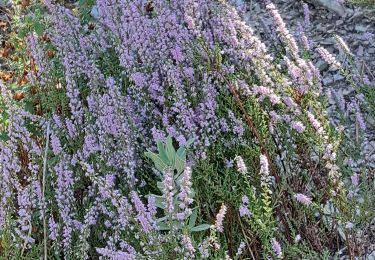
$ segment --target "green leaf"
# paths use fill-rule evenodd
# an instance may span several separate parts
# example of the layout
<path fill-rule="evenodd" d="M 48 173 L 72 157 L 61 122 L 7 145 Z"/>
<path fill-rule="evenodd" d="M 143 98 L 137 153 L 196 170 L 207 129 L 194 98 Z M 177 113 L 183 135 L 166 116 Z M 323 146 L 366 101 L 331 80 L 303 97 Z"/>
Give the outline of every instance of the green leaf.
<path fill-rule="evenodd" d="M 34 30 L 38 36 L 42 36 L 44 31 L 44 26 L 39 22 L 35 22 L 34 27 L 33 25 L 34 29 Z"/>
<path fill-rule="evenodd" d="M 159 190 L 163 190 L 164 189 L 164 185 L 163 182 L 157 182 L 157 186 Z"/>
<path fill-rule="evenodd" d="M 168 158 L 165 148 L 164 143 L 159 140 L 158 142 L 157 140 L 157 145 L 159 153 L 160 158 L 162 159 L 165 164 L 170 165 L 170 160 Z"/>
<path fill-rule="evenodd" d="M 163 216 L 165 217 L 159 218 L 155 221 L 158 223 L 164 222 L 163 221 L 167 220 L 167 216 Z"/>
<path fill-rule="evenodd" d="M 196 138 L 192 137 L 186 142 L 185 147 L 187 148 L 191 147 L 189 146 L 192 145 L 195 139 Z"/>
<path fill-rule="evenodd" d="M 20 29 L 18 33 L 18 37 L 21 38 L 27 37 L 26 36 L 29 30 L 25 27 L 21 29 Z"/>
<path fill-rule="evenodd" d="M 174 228 L 178 230 L 178 229 L 182 229 L 183 227 L 183 226 L 180 222 L 176 221 L 173 221 L 172 225 Z"/>
<path fill-rule="evenodd" d="M 190 214 L 189 223 L 188 225 L 190 229 L 194 227 L 196 223 L 198 213 L 198 209 L 196 208 L 194 208 L 191 215 Z"/>
<path fill-rule="evenodd" d="M 194 227 L 190 229 L 192 232 L 197 232 L 206 230 L 210 228 L 212 226 L 208 224 L 201 224 L 201 225 Z"/>
<path fill-rule="evenodd" d="M 176 156 L 175 159 L 175 165 L 174 165 L 177 170 L 178 174 L 180 174 L 184 169 L 186 164 L 185 160 L 183 160 L 178 156 Z"/>
<path fill-rule="evenodd" d="M 169 226 L 162 222 L 160 223 L 158 223 L 157 229 L 161 231 L 171 230 L 170 229 L 170 227 Z"/>
<path fill-rule="evenodd" d="M 161 209 L 165 209 L 164 201 L 162 197 L 156 197 L 155 199 L 155 203 L 156 207 L 160 208 Z"/>
<path fill-rule="evenodd" d="M 179 148 L 176 153 L 177 156 L 181 158 L 179 159 L 186 160 L 186 148 L 183 146 Z"/>
<path fill-rule="evenodd" d="M 11 140 L 10 139 L 7 133 L 6 132 L 2 132 L 0 135 L 0 140 L 4 142 L 9 141 L 7 140 Z"/>
<path fill-rule="evenodd" d="M 25 110 L 30 113 L 34 113 L 34 110 L 33 103 L 29 101 L 26 101 L 25 104 Z"/>
<path fill-rule="evenodd" d="M 152 152 L 149 151 L 145 153 L 145 156 L 150 158 L 154 162 L 155 166 L 159 171 L 163 172 L 166 168 L 167 166 L 160 157 L 156 154 Z"/>
<path fill-rule="evenodd" d="M 169 136 L 168 135 L 166 142 L 166 152 L 169 160 L 172 166 L 174 164 L 176 151 L 175 150 L 173 146 L 173 142 L 171 137 Z"/>

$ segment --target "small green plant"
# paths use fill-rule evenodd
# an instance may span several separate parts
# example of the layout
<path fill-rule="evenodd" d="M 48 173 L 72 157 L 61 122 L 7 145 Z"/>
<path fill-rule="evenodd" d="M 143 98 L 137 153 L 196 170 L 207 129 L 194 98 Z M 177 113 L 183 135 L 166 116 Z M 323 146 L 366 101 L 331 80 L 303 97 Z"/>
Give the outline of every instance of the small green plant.
<path fill-rule="evenodd" d="M 180 208 L 181 202 L 179 194 L 185 189 L 188 189 L 190 202 L 192 202 L 195 195 L 194 189 L 186 186 L 190 186 L 192 183 L 186 183 L 187 181 L 183 174 L 184 170 L 188 171 L 186 164 L 186 154 L 187 150 L 194 140 L 192 137 L 187 143 L 176 151 L 173 145 L 172 137 L 167 137 L 165 144 L 161 141 L 157 141 L 158 154 L 149 151 L 144 154 L 154 162 L 155 166 L 162 174 L 162 181 L 157 182 L 157 187 L 163 195 L 153 195 L 156 199 L 156 206 L 164 211 L 164 216 L 157 220 L 159 230 L 169 230 L 173 229 L 177 230 L 182 229 L 187 229 L 192 232 L 203 231 L 209 229 L 211 225 L 207 224 L 203 224 L 195 226 L 199 209 L 196 207 L 191 210 L 188 210 L 186 221 L 180 221 L 186 219 L 183 217 L 178 217 L 179 213 L 176 214 L 176 210 Z M 168 196 L 166 196 L 166 192 L 172 196 L 172 201 L 173 205 L 168 205 L 174 210 L 167 210 L 168 202 Z M 170 178 L 171 187 L 166 187 L 166 183 Z"/>

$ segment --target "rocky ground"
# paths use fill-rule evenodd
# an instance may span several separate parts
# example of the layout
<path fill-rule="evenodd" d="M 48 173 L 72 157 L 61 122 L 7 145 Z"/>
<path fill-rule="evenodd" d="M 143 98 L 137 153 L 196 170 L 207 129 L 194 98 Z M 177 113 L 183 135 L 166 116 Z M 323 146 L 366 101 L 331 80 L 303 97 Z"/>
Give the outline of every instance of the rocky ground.
<path fill-rule="evenodd" d="M 324 0 L 316 0 L 307 2 L 310 15 L 309 21 L 306 25 L 303 5 L 304 1 L 294 0 L 274 0 L 273 2 L 276 6 L 290 31 L 297 37 L 302 27 L 309 39 L 311 47 L 318 46 L 322 46 L 339 58 L 343 58 L 343 53 L 340 53 L 336 45 L 335 35 L 342 37 L 349 47 L 355 58 L 354 66 L 358 71 L 359 76 L 356 80 L 362 82 L 366 80 L 375 87 L 375 16 L 373 11 L 361 7 L 346 3 L 342 4 L 336 2 L 339 6 L 327 6 L 316 3 Z M 232 4 L 236 6 L 246 21 L 266 44 L 271 49 L 273 48 L 276 38 L 272 30 L 274 26 L 271 18 L 265 7 L 269 1 L 265 0 L 231 0 Z M 346 82 L 344 77 L 336 70 L 329 69 L 327 64 L 316 54 L 313 54 L 313 60 L 322 73 L 323 91 L 327 94 L 330 106 L 328 109 L 334 122 L 337 123 L 337 113 L 338 101 L 342 97 L 347 101 L 351 100 L 355 94 L 352 87 Z M 374 115 L 366 114 L 365 117 L 367 126 L 366 131 L 367 142 L 363 142 L 365 146 L 363 150 L 370 159 L 370 164 L 375 170 L 375 124 Z M 329 4 L 335 1 L 329 0 Z"/>
<path fill-rule="evenodd" d="M 273 2 L 277 7 L 289 29 L 297 35 L 300 23 L 302 25 L 313 46 L 317 46 L 321 45 L 331 52 L 340 55 L 335 45 L 334 35 L 336 34 L 342 37 L 351 49 L 358 60 L 359 65 L 366 64 L 368 77 L 375 79 L 375 75 L 371 75 L 371 71 L 375 71 L 375 14 L 368 10 L 349 4 L 344 4 L 345 12 L 342 16 L 320 5 L 316 5 L 308 3 L 310 14 L 310 24 L 305 25 L 304 16 L 303 1 L 293 0 L 274 0 Z M 233 0 L 232 2 L 236 5 L 243 15 L 246 20 L 265 41 L 273 39 L 265 32 L 266 28 L 271 29 L 273 25 L 272 21 L 265 7 L 268 1 L 262 0 Z M 333 73 L 326 73 L 328 66 L 321 60 L 317 65 L 323 72 L 323 80 L 325 85 L 330 86 L 337 85 L 342 79 Z M 267 44 L 272 45 L 271 41 Z"/>
<path fill-rule="evenodd" d="M 355 58 L 353 67 L 357 69 L 359 77 L 355 80 L 363 83 L 364 80 L 375 88 L 375 15 L 373 11 L 347 3 L 334 6 L 321 5 L 317 2 L 325 2 L 332 4 L 335 0 L 316 0 L 306 2 L 309 8 L 310 18 L 309 24 L 306 24 L 303 5 L 304 1 L 294 0 L 273 0 L 289 30 L 297 37 L 302 26 L 310 41 L 311 46 L 322 46 L 335 55 L 340 59 L 344 58 L 343 52 L 341 54 L 336 44 L 335 35 L 342 37 L 349 47 Z M 274 26 L 271 18 L 265 7 L 269 1 L 265 0 L 231 0 L 232 4 L 236 6 L 247 23 L 253 28 L 255 32 L 266 44 L 271 50 L 277 40 L 272 30 Z M 353 89 L 341 74 L 336 70 L 329 69 L 327 64 L 315 53 L 313 59 L 316 65 L 321 70 L 323 85 L 323 91 L 327 95 L 329 102 L 329 112 L 332 119 L 333 123 L 338 125 L 338 116 L 337 109 L 339 106 L 339 100 L 341 96 L 347 101 L 351 100 L 355 95 Z M 366 132 L 362 150 L 369 166 L 375 169 L 375 115 L 371 114 L 366 114 Z M 375 259 L 375 245 L 371 245 L 363 259 Z M 346 131 L 356 132 L 356 127 L 354 123 L 351 129 L 346 129 Z M 340 259 L 348 259 L 345 255 Z"/>

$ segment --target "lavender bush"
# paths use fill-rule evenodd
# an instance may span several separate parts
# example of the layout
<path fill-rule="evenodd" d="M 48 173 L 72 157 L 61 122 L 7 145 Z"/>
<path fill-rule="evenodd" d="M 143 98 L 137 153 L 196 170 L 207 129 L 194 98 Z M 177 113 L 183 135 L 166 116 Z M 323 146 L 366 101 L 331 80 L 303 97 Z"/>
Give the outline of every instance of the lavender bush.
<path fill-rule="evenodd" d="M 267 8 L 274 22 L 278 45 L 270 50 L 243 20 L 235 8 L 226 1 L 181 0 L 171 1 L 149 1 L 97 0 L 91 20 L 80 17 L 67 8 L 47 0 L 42 8 L 46 14 L 39 22 L 45 28 L 41 33 L 28 32 L 24 41 L 30 49 L 30 90 L 21 102 L 15 101 L 9 87 L 1 83 L 2 111 L 0 153 L 0 239 L 1 257 L 15 259 L 43 257 L 54 259 L 238 259 L 294 258 L 315 259 L 345 255 L 351 258 L 363 256 L 374 238 L 370 227 L 374 217 L 374 177 L 370 162 L 372 154 L 366 154 L 364 149 L 369 139 L 363 111 L 371 101 L 372 90 L 352 65 L 355 59 L 341 38 L 336 37 L 344 58 L 341 62 L 321 46 L 310 46 L 308 37 L 302 28 L 298 39 L 289 32 L 275 5 L 268 3 Z M 313 53 L 319 54 L 333 70 L 340 70 L 355 93 L 352 100 L 342 100 L 338 104 L 339 126 L 326 109 L 327 90 L 322 87 L 320 73 L 312 61 Z M 309 7 L 305 5 L 305 27 L 309 24 Z M 26 110 L 24 103 L 32 105 Z"/>

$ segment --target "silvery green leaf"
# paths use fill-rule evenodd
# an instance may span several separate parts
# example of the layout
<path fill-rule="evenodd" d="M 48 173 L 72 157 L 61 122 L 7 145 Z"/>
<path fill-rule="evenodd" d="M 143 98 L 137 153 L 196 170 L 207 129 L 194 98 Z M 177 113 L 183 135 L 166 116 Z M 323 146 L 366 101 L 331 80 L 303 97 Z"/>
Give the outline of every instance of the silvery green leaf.
<path fill-rule="evenodd" d="M 166 153 L 170 163 L 170 165 L 173 165 L 175 160 L 175 156 L 176 152 L 173 146 L 172 138 L 169 136 L 168 135 L 166 142 Z"/>
<path fill-rule="evenodd" d="M 163 216 L 165 217 L 159 218 L 155 221 L 158 223 L 164 222 L 163 221 L 167 220 L 167 216 Z"/>
<path fill-rule="evenodd" d="M 208 224 L 202 224 L 197 226 L 196 226 L 190 229 L 192 232 L 197 232 L 206 230 L 210 228 L 212 226 Z"/>
<path fill-rule="evenodd" d="M 160 223 L 158 223 L 157 228 L 158 230 L 163 231 L 170 230 L 170 227 L 164 223 L 162 222 Z"/>
<path fill-rule="evenodd" d="M 157 182 L 157 185 L 158 189 L 162 191 L 164 189 L 164 185 L 163 182 Z"/>
<path fill-rule="evenodd" d="M 176 151 L 177 156 L 176 157 L 178 156 L 180 159 L 185 161 L 186 159 L 186 148 L 184 146 L 180 146 L 182 147 L 178 148 L 177 153 Z"/>
<path fill-rule="evenodd" d="M 197 218 L 198 210 L 199 209 L 195 208 L 192 210 L 192 214 L 191 214 L 189 219 L 189 223 L 188 225 L 190 229 L 194 227 L 196 223 Z"/>
<path fill-rule="evenodd" d="M 157 141 L 157 145 L 159 153 L 159 156 L 165 164 L 170 165 L 170 160 L 168 158 L 163 142 L 159 141 Z"/>
<path fill-rule="evenodd" d="M 145 153 L 145 156 L 149 157 L 153 161 L 155 166 L 159 171 L 163 172 L 166 168 L 167 166 L 159 156 L 152 152 L 149 151 Z"/>
<path fill-rule="evenodd" d="M 177 171 L 178 174 L 182 173 L 185 167 L 186 162 L 184 161 L 186 160 L 181 159 L 180 156 L 176 156 L 175 159 L 175 167 Z"/>
<path fill-rule="evenodd" d="M 156 207 L 163 209 L 165 209 L 164 200 L 162 197 L 155 197 L 155 203 Z"/>
<path fill-rule="evenodd" d="M 186 142 L 185 147 L 188 148 L 189 148 L 190 145 L 194 142 L 195 138 L 193 137 L 191 138 Z"/>
<path fill-rule="evenodd" d="M 179 222 L 175 221 L 174 220 L 172 224 L 174 228 L 178 229 L 182 229 L 183 227 L 183 225 Z"/>

